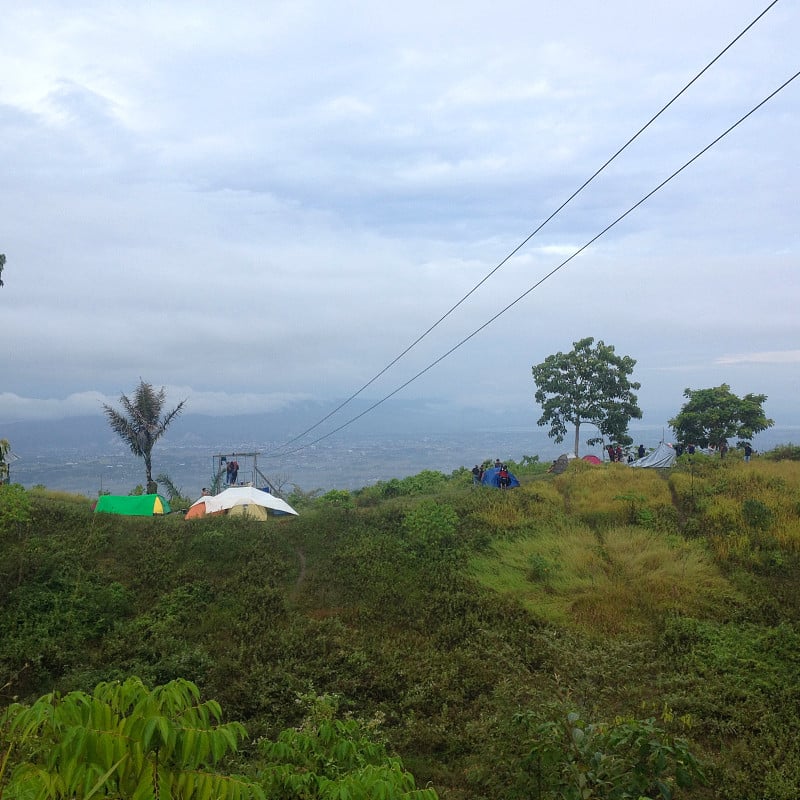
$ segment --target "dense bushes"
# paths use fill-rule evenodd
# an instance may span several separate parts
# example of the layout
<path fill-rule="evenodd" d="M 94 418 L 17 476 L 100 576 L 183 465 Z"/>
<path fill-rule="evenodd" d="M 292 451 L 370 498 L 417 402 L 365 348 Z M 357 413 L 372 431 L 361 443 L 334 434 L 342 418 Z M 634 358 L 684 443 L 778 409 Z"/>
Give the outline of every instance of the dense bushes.
<path fill-rule="evenodd" d="M 23 492 L 28 515 L 3 522 L 0 531 L 0 706 L 15 696 L 28 703 L 48 690 L 92 692 L 98 682 L 138 675 L 149 686 L 187 678 L 249 731 L 236 758 L 239 772 L 256 770 L 276 755 L 264 742 L 283 743 L 292 759 L 331 759 L 327 736 L 340 740 L 347 770 L 377 776 L 398 754 L 420 788 L 432 783 L 443 798 L 568 797 L 570 754 L 557 752 L 566 714 L 607 723 L 576 724 L 610 759 L 602 774 L 620 791 L 657 792 L 659 779 L 680 797 L 787 798 L 800 780 L 800 698 L 798 566 L 800 471 L 792 462 L 715 463 L 680 466 L 667 477 L 617 466 L 573 466 L 561 477 L 533 473 L 513 492 L 472 487 L 469 473 L 404 480 L 385 494 L 385 486 L 306 499 L 300 518 L 262 523 L 216 517 L 188 525 L 178 516 L 140 520 L 91 515 L 87 502 Z M 665 752 L 667 772 L 629 779 L 641 733 L 678 752 L 702 754 L 711 783 L 682 789 L 674 756 Z M 338 713 L 305 707 L 297 697 L 338 696 Z M 547 771 L 531 771 L 537 757 L 551 759 Z M 570 701 L 560 711 L 550 702 L 560 693 Z M 382 720 L 378 740 L 365 720 Z M 518 713 L 533 710 L 523 734 Z"/>

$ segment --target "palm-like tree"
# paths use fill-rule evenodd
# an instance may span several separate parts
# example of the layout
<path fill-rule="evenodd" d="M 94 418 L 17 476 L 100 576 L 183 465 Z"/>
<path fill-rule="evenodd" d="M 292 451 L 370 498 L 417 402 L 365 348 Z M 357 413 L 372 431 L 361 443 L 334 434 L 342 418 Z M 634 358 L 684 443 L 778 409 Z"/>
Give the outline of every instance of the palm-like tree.
<path fill-rule="evenodd" d="M 104 404 L 103 408 L 111 427 L 128 445 L 134 454 L 144 459 L 148 493 L 155 493 L 158 489 L 152 478 L 152 470 L 151 453 L 154 445 L 165 432 L 169 424 L 181 411 L 186 401 L 182 400 L 174 409 L 162 416 L 162 411 L 166 397 L 164 386 L 157 393 L 152 385 L 140 379 L 140 385 L 136 388 L 132 401 L 124 394 L 119 398 L 125 413 L 121 413 L 117 410 Z"/>

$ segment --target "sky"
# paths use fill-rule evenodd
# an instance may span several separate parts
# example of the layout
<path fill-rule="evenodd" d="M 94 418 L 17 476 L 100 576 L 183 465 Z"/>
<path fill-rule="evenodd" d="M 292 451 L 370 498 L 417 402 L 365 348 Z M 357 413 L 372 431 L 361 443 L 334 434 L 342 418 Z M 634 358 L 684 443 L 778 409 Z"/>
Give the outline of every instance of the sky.
<path fill-rule="evenodd" d="M 380 3 L 309 0 L 282 2 L 42 2 L 4 3 L 0 22 L 0 250 L 7 258 L 0 295 L 0 424 L 95 414 L 144 380 L 167 389 L 168 401 L 186 399 L 186 413 L 233 415 L 299 407 L 310 399 L 332 409 L 375 377 L 492 271 L 770 4 L 770 0 L 606 0 Z M 800 392 L 800 227 L 798 223 L 800 79 L 794 81 L 588 247 L 593 239 L 797 72 L 800 3 L 781 0 L 572 201 L 445 319 L 359 396 L 368 402 L 395 395 L 456 416 L 460 410 L 508 411 L 519 426 L 537 423 L 531 365 L 589 335 L 634 358 L 644 422 L 659 426 L 680 410 L 684 390 L 728 383 L 736 394 L 766 393 L 765 411 L 780 425 L 800 422 L 795 400 Z M 346 422 L 347 406 L 316 432 Z M 319 421 L 302 417 L 298 429 Z"/>

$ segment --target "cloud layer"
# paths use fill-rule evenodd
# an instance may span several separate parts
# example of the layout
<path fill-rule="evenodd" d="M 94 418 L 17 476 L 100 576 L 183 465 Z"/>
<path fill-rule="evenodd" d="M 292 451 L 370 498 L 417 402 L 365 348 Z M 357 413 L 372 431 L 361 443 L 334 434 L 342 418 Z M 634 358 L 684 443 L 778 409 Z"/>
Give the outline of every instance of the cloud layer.
<path fill-rule="evenodd" d="M 490 272 L 763 9 L 740 0 L 720 6 L 687 2 L 530 4 L 521 2 L 387 5 L 309 2 L 124 4 L 36 2 L 5 10 L 4 79 L 0 84 L 0 156 L 5 167 L 0 203 L 0 250 L 9 258 L 0 295 L 4 347 L 0 348 L 0 422 L 84 413 L 134 387 L 140 376 L 189 400 L 197 413 L 248 413 L 311 397 L 334 404 L 368 382 Z M 795 195 L 800 178 L 797 80 L 616 227 L 403 392 L 467 406 L 528 408 L 534 425 L 530 366 L 589 334 L 636 358 L 643 410 L 656 422 L 678 409 L 684 388 L 730 383 L 734 391 L 768 393 L 770 415 L 791 414 L 797 392 L 798 233 Z M 518 298 L 795 73 L 800 8 L 780 2 L 613 164 L 448 318 L 365 392 L 378 399 L 409 380 Z"/>

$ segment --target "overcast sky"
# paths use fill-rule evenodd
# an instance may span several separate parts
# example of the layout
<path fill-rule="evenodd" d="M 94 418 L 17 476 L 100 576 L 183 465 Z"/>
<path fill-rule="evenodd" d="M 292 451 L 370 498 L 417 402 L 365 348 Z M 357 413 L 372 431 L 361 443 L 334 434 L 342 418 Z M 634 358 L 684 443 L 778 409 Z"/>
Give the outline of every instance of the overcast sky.
<path fill-rule="evenodd" d="M 101 403 L 133 390 L 140 376 L 187 402 L 187 412 L 225 414 L 265 411 L 311 397 L 335 405 L 371 379 L 495 267 L 766 7 L 770 0 L 596 0 L 390 3 L 307 0 L 280 2 L 47 2 L 4 3 L 0 24 L 0 251 L 8 256 L 0 296 L 0 422 L 99 413 Z M 531 365 L 589 335 L 636 359 L 644 422 L 660 425 L 681 408 L 683 390 L 729 383 L 735 393 L 767 393 L 766 412 L 780 424 L 795 424 L 800 382 L 800 203 L 800 82 L 796 80 L 633 213 L 401 394 L 446 407 L 509 408 L 519 424 L 536 424 Z M 799 70 L 800 3 L 781 0 L 602 174 L 448 318 L 362 395 L 369 400 L 384 397 L 457 344 L 558 266 Z"/>

